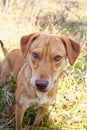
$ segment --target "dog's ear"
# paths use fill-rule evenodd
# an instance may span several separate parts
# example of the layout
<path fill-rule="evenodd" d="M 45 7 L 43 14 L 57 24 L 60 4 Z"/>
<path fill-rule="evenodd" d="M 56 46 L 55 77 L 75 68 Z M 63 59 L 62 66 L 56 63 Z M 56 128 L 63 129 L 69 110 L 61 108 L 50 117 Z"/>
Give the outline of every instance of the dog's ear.
<path fill-rule="evenodd" d="M 34 40 L 40 36 L 40 33 L 31 33 L 33 34 L 23 36 L 20 41 L 20 45 L 24 58 L 26 57 L 28 51 L 31 44 Z"/>
<path fill-rule="evenodd" d="M 70 64 L 73 65 L 76 59 L 80 53 L 80 44 L 78 42 L 66 37 L 67 36 L 62 36 L 60 37 L 63 42 L 66 49 L 66 51 L 69 61 Z"/>

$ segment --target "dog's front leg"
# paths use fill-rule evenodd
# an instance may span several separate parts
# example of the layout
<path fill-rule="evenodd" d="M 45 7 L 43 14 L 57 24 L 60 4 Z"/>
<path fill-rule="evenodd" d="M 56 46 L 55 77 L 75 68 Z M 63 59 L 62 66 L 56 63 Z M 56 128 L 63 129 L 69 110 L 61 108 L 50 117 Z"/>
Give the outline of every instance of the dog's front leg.
<path fill-rule="evenodd" d="M 49 107 L 39 107 L 38 110 L 35 120 L 33 124 L 33 128 L 35 126 L 41 125 L 40 124 L 44 116 L 47 111 L 47 108 Z"/>
<path fill-rule="evenodd" d="M 24 110 L 21 108 L 16 104 L 16 130 L 22 130 L 22 122 L 25 110 Z"/>

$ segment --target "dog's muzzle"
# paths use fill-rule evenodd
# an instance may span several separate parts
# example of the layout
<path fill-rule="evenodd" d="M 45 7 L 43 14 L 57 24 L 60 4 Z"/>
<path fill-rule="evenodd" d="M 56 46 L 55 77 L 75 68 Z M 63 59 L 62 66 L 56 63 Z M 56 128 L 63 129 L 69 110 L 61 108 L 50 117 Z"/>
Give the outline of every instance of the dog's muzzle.
<path fill-rule="evenodd" d="M 37 81 L 36 79 L 35 85 L 36 83 L 37 90 L 41 92 L 46 92 L 46 88 L 47 88 L 49 82 L 47 80 L 43 79 L 38 79 Z"/>

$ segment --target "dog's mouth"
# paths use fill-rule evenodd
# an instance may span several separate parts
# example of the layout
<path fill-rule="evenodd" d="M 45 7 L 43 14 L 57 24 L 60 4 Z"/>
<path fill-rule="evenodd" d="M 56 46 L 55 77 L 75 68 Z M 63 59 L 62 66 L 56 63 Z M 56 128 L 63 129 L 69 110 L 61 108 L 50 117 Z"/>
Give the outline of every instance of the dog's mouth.
<path fill-rule="evenodd" d="M 46 88 L 44 86 L 40 86 L 36 88 L 38 89 L 37 90 L 40 92 L 46 92 Z"/>

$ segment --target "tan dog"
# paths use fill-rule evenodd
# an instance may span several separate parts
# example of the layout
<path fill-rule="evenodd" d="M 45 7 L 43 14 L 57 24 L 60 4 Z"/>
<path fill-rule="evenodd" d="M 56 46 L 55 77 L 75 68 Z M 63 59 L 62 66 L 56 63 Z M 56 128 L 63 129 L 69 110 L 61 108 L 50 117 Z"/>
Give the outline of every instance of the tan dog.
<path fill-rule="evenodd" d="M 65 36 L 60 37 L 56 36 L 48 35 L 40 35 L 39 33 L 35 33 L 33 34 L 22 37 L 21 42 L 21 49 L 26 60 L 26 61 L 19 73 L 17 84 L 16 99 L 16 130 L 29 130 L 26 128 L 22 128 L 22 121 L 25 110 L 32 105 L 37 105 L 38 109 L 38 112 L 34 121 L 32 129 L 35 127 L 33 126 L 39 125 L 43 118 L 46 112 L 48 107 L 52 102 L 55 98 L 57 91 L 57 82 L 60 75 L 66 65 L 67 59 L 67 57 L 71 65 L 73 65 L 80 52 L 80 46 L 77 42 L 72 40 L 73 39 L 68 38 Z"/>
<path fill-rule="evenodd" d="M 3 52 L 5 56 L 5 58 L 0 65 L 0 82 L 6 82 L 11 74 L 12 75 L 13 75 L 15 82 L 17 80 L 17 76 L 19 71 L 23 64 L 24 60 L 23 55 L 20 49 L 15 49 L 10 52 L 8 52 L 6 48 L 4 46 L 3 42 L 0 40 L 1 45 Z"/>

